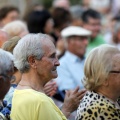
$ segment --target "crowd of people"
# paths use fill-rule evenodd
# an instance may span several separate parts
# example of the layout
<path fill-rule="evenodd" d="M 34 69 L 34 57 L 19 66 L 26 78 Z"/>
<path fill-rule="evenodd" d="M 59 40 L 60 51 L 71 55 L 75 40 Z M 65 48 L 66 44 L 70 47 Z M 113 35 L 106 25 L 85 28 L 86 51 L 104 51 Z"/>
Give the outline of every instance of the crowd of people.
<path fill-rule="evenodd" d="M 103 0 L 99 3 L 98 0 L 82 0 L 81 5 L 77 5 L 71 6 L 70 1 L 68 0 L 54 0 L 51 8 L 47 9 L 41 4 L 35 4 L 27 11 L 23 17 L 20 17 L 21 14 L 18 8 L 14 6 L 5 6 L 0 9 L 0 120 L 72 120 L 120 120 L 120 47 L 120 4 L 116 5 L 117 0 Z"/>

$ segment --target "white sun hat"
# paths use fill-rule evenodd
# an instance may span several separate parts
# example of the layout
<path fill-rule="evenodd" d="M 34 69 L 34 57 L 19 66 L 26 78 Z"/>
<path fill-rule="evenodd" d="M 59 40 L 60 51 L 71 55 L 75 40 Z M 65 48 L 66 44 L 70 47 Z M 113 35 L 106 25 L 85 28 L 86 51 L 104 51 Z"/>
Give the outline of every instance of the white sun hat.
<path fill-rule="evenodd" d="M 65 28 L 61 31 L 61 36 L 65 38 L 67 37 L 74 36 L 90 36 L 91 35 L 91 31 L 85 29 L 81 27 L 74 26 L 70 26 Z"/>

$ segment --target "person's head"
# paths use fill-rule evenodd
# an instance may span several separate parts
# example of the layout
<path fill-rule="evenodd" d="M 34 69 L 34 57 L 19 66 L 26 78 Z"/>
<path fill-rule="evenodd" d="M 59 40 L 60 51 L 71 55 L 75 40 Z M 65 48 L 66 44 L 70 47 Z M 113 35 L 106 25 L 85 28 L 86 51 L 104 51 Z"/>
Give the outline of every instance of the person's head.
<path fill-rule="evenodd" d="M 26 24 L 24 22 L 16 20 L 16 21 L 11 22 L 4 26 L 2 30 L 6 32 L 6 34 L 7 32 L 10 38 L 11 38 L 15 36 L 23 37 L 24 36 L 27 34 L 28 34 L 28 30 Z"/>
<path fill-rule="evenodd" d="M 33 11 L 30 13 L 29 13 L 27 18 L 26 19 L 27 24 L 29 32 L 32 33 L 41 33 L 39 32 L 49 34 L 53 31 L 53 26 L 54 24 L 50 14 L 48 11 L 43 9 L 44 10 L 38 11 Z"/>
<path fill-rule="evenodd" d="M 86 10 L 90 8 L 90 6 L 91 0 L 83 0 L 81 1 L 82 7 Z"/>
<path fill-rule="evenodd" d="M 113 46 L 105 44 L 95 48 L 90 52 L 86 59 L 84 67 L 84 71 L 85 77 L 83 83 L 84 81 L 85 87 L 86 89 L 92 91 L 99 91 L 104 90 L 104 93 L 110 91 L 114 94 L 118 94 L 118 92 L 120 97 L 120 74 L 117 73 L 120 73 L 120 52 L 119 49 Z M 119 72 L 117 72 L 118 70 Z"/>
<path fill-rule="evenodd" d="M 77 5 L 70 7 L 70 11 L 72 16 L 72 25 L 78 26 L 82 26 L 82 23 L 81 16 L 84 11 L 84 10 L 80 5 Z"/>
<path fill-rule="evenodd" d="M 9 38 L 7 33 L 1 30 L 0 31 L 0 49 L 1 47 L 2 46 L 4 42 L 6 42 Z"/>
<path fill-rule="evenodd" d="M 61 32 L 61 36 L 66 39 L 65 40 L 67 43 L 67 50 L 78 56 L 82 58 L 82 56 L 83 58 L 86 50 L 87 44 L 88 46 L 88 41 L 89 37 L 91 34 L 91 32 L 83 28 L 74 26 L 69 26 L 71 27 L 68 27 L 62 30 Z"/>
<path fill-rule="evenodd" d="M 18 42 L 21 38 L 17 36 L 16 36 L 12 38 L 7 41 L 2 45 L 2 49 L 9 52 L 13 54 L 13 50 L 17 44 Z M 21 76 L 21 73 L 16 69 L 18 68 L 14 67 L 14 72 L 13 76 L 14 76 L 12 80 L 11 79 L 11 84 L 18 84 L 20 82 L 22 74 Z"/>
<path fill-rule="evenodd" d="M 21 38 L 17 36 L 16 36 L 12 38 L 7 41 L 3 44 L 1 48 L 4 50 L 9 52 L 13 54 L 13 50 L 15 46 L 16 46 L 18 42 Z"/>
<path fill-rule="evenodd" d="M 61 30 L 70 25 L 72 21 L 72 17 L 69 11 L 62 8 L 54 8 L 52 12 L 52 16 L 54 21 L 54 28 L 57 29 L 60 33 L 61 31 Z"/>
<path fill-rule="evenodd" d="M 19 15 L 19 11 L 16 7 L 12 6 L 4 6 L 6 7 L 2 7 L 0 10 L 0 21 L 3 26 L 10 22 L 14 21 L 14 20 L 18 19 Z"/>
<path fill-rule="evenodd" d="M 86 10 L 85 12 L 83 12 L 82 16 L 83 26 L 84 28 L 89 30 L 93 32 L 92 33 L 91 37 L 94 38 L 100 33 L 101 27 L 101 18 L 100 13 L 94 10 L 90 9 Z"/>
<path fill-rule="evenodd" d="M 12 54 L 1 49 L 0 50 L 0 100 L 2 100 L 8 91 L 10 87 L 10 82 L 12 75 L 14 71 L 13 70 L 13 59 L 14 59 Z"/>
<path fill-rule="evenodd" d="M 44 9 L 45 9 L 43 4 L 42 3 L 40 4 L 41 3 L 37 3 L 33 5 L 32 8 L 33 11 L 40 11 Z"/>
<path fill-rule="evenodd" d="M 52 41 L 51 41 L 49 36 L 45 34 L 40 33 L 38 34 L 29 34 L 23 37 L 18 43 L 14 49 L 13 54 L 15 58 L 15 61 L 14 61 L 16 68 L 24 74 L 34 74 L 44 81 L 41 81 L 45 84 L 50 80 L 57 77 L 57 73 L 56 68 L 59 64 L 58 60 L 56 56 L 56 50 L 54 45 Z"/>
<path fill-rule="evenodd" d="M 59 8 L 63 8 L 69 10 L 70 4 L 69 0 L 54 0 L 52 5 L 53 5 L 54 8 L 59 7 Z"/>

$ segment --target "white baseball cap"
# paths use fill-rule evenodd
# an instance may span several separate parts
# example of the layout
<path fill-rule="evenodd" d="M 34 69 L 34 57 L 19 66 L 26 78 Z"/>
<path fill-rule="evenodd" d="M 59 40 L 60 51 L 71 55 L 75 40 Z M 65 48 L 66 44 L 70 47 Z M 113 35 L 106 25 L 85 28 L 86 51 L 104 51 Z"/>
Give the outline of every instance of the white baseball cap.
<path fill-rule="evenodd" d="M 91 31 L 85 29 L 81 27 L 74 26 L 70 26 L 65 28 L 61 31 L 61 36 L 65 38 L 67 37 L 74 36 L 90 36 L 91 35 Z"/>

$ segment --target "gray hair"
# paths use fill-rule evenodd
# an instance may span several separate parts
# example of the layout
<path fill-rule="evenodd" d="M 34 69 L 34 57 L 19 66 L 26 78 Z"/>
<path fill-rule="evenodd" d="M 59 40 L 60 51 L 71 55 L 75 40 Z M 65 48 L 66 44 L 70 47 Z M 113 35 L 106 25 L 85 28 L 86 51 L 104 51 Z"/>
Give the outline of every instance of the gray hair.
<path fill-rule="evenodd" d="M 0 74 L 7 74 L 7 72 L 12 70 L 13 66 L 13 62 L 14 58 L 12 54 L 8 52 L 1 49 L 0 50 Z"/>
<path fill-rule="evenodd" d="M 89 91 L 95 90 L 104 83 L 107 79 L 109 72 L 112 70 L 113 66 L 113 61 L 111 59 L 115 54 L 120 53 L 119 49 L 113 46 L 105 44 L 106 45 L 102 45 L 98 47 L 97 47 L 90 52 L 86 59 L 84 67 L 84 72 L 85 76 L 84 81 L 83 80 L 86 89 L 91 90 Z"/>
<path fill-rule="evenodd" d="M 10 38 L 15 37 L 13 36 L 18 36 L 22 37 L 22 33 L 23 35 L 28 33 L 28 31 L 27 27 L 25 23 L 19 20 L 17 20 L 12 22 L 11 22 L 5 25 L 2 29 L 4 31 L 8 34 Z"/>
<path fill-rule="evenodd" d="M 43 56 L 44 55 L 43 44 L 47 43 L 47 42 L 51 41 L 49 36 L 45 34 L 40 33 L 38 34 L 29 34 L 20 39 L 20 40 L 16 46 L 13 51 L 13 54 L 15 58 L 14 63 L 16 68 L 22 73 L 28 72 L 30 68 L 30 65 L 27 59 L 28 59 L 29 56 L 35 56 L 36 58 L 36 59 L 40 60 Z"/>

